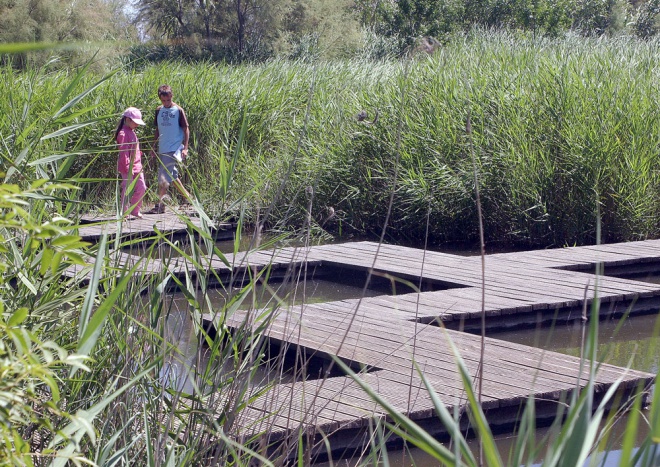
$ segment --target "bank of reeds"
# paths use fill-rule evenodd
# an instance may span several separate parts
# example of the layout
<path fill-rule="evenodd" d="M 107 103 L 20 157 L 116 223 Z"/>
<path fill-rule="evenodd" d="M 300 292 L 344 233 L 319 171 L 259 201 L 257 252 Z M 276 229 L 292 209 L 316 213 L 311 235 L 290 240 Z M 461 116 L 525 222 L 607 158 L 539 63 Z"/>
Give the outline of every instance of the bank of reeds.
<path fill-rule="evenodd" d="M 206 209 L 222 216 L 234 209 L 254 218 L 268 211 L 271 225 L 304 223 L 307 203 L 316 203 L 311 211 L 329 217 L 323 207 L 334 207 L 336 217 L 321 226 L 359 231 L 380 230 L 390 191 L 395 188 L 392 235 L 422 236 L 430 208 L 429 229 L 435 239 L 469 238 L 474 228 L 474 172 L 465 137 L 465 118 L 469 110 L 487 234 L 547 240 L 541 232 L 559 221 L 547 213 L 537 219 L 529 202 L 565 202 L 563 239 L 588 237 L 598 223 L 595 206 L 611 197 L 611 217 L 620 216 L 620 202 L 647 215 L 651 200 L 632 197 L 655 191 L 649 138 L 631 138 L 631 129 L 649 130 L 653 123 L 651 98 L 642 99 L 624 78 L 625 64 L 605 68 L 621 79 L 617 92 L 631 99 L 631 111 L 614 126 L 608 112 L 602 113 L 587 143 L 574 127 L 593 121 L 593 105 L 583 99 L 592 71 L 580 74 L 578 64 L 595 64 L 617 51 L 653 70 L 655 55 L 644 43 L 636 54 L 626 41 L 607 43 L 519 43 L 504 35 L 451 46 L 437 57 L 412 63 L 406 73 L 395 63 L 325 64 L 310 67 L 279 62 L 255 68 L 165 67 L 101 78 L 39 71 L 19 75 L 3 70 L 9 96 L 1 114 L 4 182 L 0 186 L 1 347 L 0 418 L 3 422 L 0 461 L 17 465 L 63 465 L 91 461 L 99 465 L 250 465 L 255 462 L 286 464 L 292 458 L 302 465 L 308 454 L 298 438 L 290 440 L 289 458 L 266 459 L 261 445 L 237 432 L 243 408 L 271 382 L 256 382 L 259 366 L 271 366 L 276 374 L 288 371 L 280 354 L 270 361 L 261 329 L 268 323 L 270 309 L 254 310 L 245 326 L 229 329 L 222 324 L 249 296 L 257 278 L 220 284 L 230 292 L 224 305 L 215 307 L 218 332 L 208 335 L 198 316 L 208 307 L 212 277 L 203 265 L 211 256 L 226 260 L 203 228 L 190 228 L 191 251 L 156 233 L 133 263 L 119 262 L 116 252 L 134 243 L 105 240 L 94 246 L 82 244 L 75 235 L 77 213 L 93 208 L 114 209 L 115 157 L 110 140 L 117 113 L 128 105 L 153 106 L 155 86 L 168 80 L 192 119 L 197 160 L 190 167 L 191 180 Z M 597 421 L 604 413 L 585 392 L 575 398 L 552 445 L 547 465 L 573 465 L 606 438 L 597 436 Z M 444 448 L 392 409 L 392 426 L 378 425 L 370 460 L 385 457 L 391 431 L 447 463 L 477 463 L 467 451 L 458 423 L 438 403 L 438 412 L 455 442 L 453 451 Z M 178 251 L 191 267 L 190 273 L 177 278 L 164 269 L 157 274 L 145 274 L 141 267 L 164 245 Z M 464 384 L 489 465 L 502 465 L 475 397 L 470 378 L 464 372 Z M 654 454 L 651 447 L 659 432 L 660 393 L 656 390 L 646 445 L 634 455 L 632 436 L 623 443 L 629 465 Z M 513 463 L 531 463 L 540 447 L 533 438 L 533 413 L 526 413 Z M 539 63 L 520 70 L 536 69 L 547 88 L 530 86 L 523 73 L 510 75 L 525 46 Z M 172 334 L 167 321 L 176 315 L 191 322 L 195 350 L 184 349 L 188 341 Z M 186 387 L 166 376 L 175 366 L 192 368 Z M 551 172 L 567 178 L 543 180 L 553 197 L 528 185 Z M 635 158 L 621 159 L 619 139 L 635 143 Z M 75 264 L 85 273 L 63 281 L 62 273 Z M 178 303 L 167 291 L 175 284 L 186 300 Z M 522 227 L 529 215 L 541 233 Z M 599 163 L 589 148 L 602 142 Z M 516 108 L 533 114 L 515 121 Z M 367 109 L 368 118 L 357 121 L 357 109 Z M 293 372 L 305 373 L 304 365 L 297 360 Z M 581 91 L 561 91 L 581 82 Z M 637 226 L 634 235 L 651 235 Z M 631 433 L 639 419 L 633 411 Z M 584 428 L 584 437 L 571 436 Z"/>
<path fill-rule="evenodd" d="M 189 163 L 189 184 L 198 186 L 204 205 L 213 213 L 223 212 L 218 192 L 221 175 L 216 169 L 233 154 L 244 120 L 248 128 L 227 201 L 241 199 L 248 219 L 255 222 L 260 207 L 272 204 L 270 223 L 283 229 L 302 225 L 307 204 L 305 187 L 314 187 L 313 224 L 336 235 L 379 232 L 392 182 L 395 139 L 398 123 L 402 119 L 401 155 L 389 239 L 416 241 L 425 236 L 425 218 L 430 214 L 430 242 L 477 240 L 477 225 L 471 164 L 465 134 L 466 115 L 472 114 L 474 148 L 478 160 L 488 242 L 505 241 L 536 245 L 561 245 L 595 241 L 596 206 L 600 206 L 603 242 L 654 237 L 658 232 L 658 145 L 657 78 L 660 60 L 657 43 L 625 38 L 595 40 L 571 37 L 554 40 L 522 38 L 503 33 L 481 32 L 451 43 L 430 56 L 415 56 L 405 77 L 401 62 L 346 61 L 311 64 L 276 61 L 257 66 L 226 67 L 213 64 L 163 64 L 134 71 L 120 71 L 82 102 L 94 119 L 116 114 L 131 104 L 148 112 L 158 104 L 155 89 L 164 81 L 174 86 L 175 98 L 187 111 L 191 123 L 193 156 Z M 12 148 L 27 122 L 44 121 L 45 109 L 70 85 L 70 75 L 40 69 L 21 74 L 2 70 L 7 95 L 0 105 L 0 127 L 5 144 Z M 114 161 L 109 148 L 115 117 L 86 127 L 49 147 L 82 153 L 71 169 L 95 180 L 83 190 L 93 198 L 109 194 L 97 176 L 114 177 Z M 406 80 L 409 99 L 402 108 L 397 90 L 399 80 Z M 87 74 L 77 86 L 83 89 L 99 79 Z M 277 196 L 280 179 L 287 178 L 285 192 Z M 73 116 L 70 122 L 59 122 L 52 130 L 81 120 Z"/>

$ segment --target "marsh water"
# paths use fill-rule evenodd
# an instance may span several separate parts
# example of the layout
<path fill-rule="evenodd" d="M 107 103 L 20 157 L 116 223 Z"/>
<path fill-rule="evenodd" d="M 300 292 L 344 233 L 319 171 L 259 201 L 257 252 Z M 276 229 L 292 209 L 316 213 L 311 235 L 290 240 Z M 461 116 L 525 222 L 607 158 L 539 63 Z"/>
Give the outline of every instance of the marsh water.
<path fill-rule="evenodd" d="M 660 324 L 656 314 L 599 322 L 598 345 L 599 360 L 606 363 L 648 372 L 657 373 L 660 365 Z M 167 362 L 161 376 L 170 386 L 192 393 L 191 368 L 205 364 L 203 348 L 201 350 L 187 311 L 187 300 L 180 292 L 168 296 L 171 300 L 171 310 L 168 317 L 168 339 L 180 348 L 181 354 Z M 283 284 L 256 287 L 247 297 L 242 307 L 266 308 L 276 301 L 282 303 L 315 303 L 361 297 L 365 291 L 361 285 L 352 286 L 325 280 L 307 280 L 294 284 Z M 584 325 L 578 322 L 536 328 L 489 333 L 489 337 L 531 346 L 580 357 L 582 344 L 586 330 Z M 409 451 L 390 452 L 389 464 L 393 466 L 436 466 L 437 462 L 421 451 L 413 449 Z M 236 291 L 213 289 L 204 300 L 208 311 L 222 307 Z M 254 385 L 292 381 L 293 375 L 279 372 L 274 374 L 265 368 L 254 377 Z M 514 440 L 512 435 L 496 436 L 497 445 L 503 459 L 507 459 Z M 604 465 L 616 465 L 616 440 L 622 438 L 622 431 L 625 426 L 625 418 L 615 426 L 613 450 Z M 358 465 L 362 459 L 358 457 L 319 465 L 323 466 L 338 465 L 347 466 Z M 367 290 L 365 296 L 375 296 L 383 292 Z M 221 245 L 224 250 L 235 247 L 232 242 Z M 545 430 L 541 428 L 537 430 L 537 438 L 543 436 Z M 640 426 L 639 443 L 645 434 L 644 429 Z"/>

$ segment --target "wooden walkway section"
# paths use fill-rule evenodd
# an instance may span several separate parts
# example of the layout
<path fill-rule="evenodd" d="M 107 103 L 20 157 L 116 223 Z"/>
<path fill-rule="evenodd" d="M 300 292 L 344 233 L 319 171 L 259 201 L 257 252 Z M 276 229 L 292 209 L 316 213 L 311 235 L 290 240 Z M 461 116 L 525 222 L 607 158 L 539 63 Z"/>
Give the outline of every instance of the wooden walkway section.
<path fill-rule="evenodd" d="M 490 255 L 486 257 L 484 309 L 489 330 L 548 322 L 581 319 L 583 312 L 589 314 L 594 297 L 599 299 L 601 316 L 618 315 L 629 310 L 632 314 L 656 312 L 660 309 L 660 284 L 594 274 L 596 264 L 601 264 L 606 273 L 624 267 L 628 272 L 653 266 L 660 272 L 660 240 L 621 244 L 618 253 L 614 245 L 571 248 Z M 269 268 L 271 277 L 282 277 L 292 270 L 305 268 L 332 281 L 332 274 L 342 274 L 348 270 L 402 278 L 415 284 L 421 281 L 440 284 L 443 290 L 363 298 L 359 305 L 379 314 L 393 314 L 411 321 L 436 324 L 441 320 L 447 327 L 464 330 L 479 330 L 482 310 L 482 284 L 481 261 L 480 257 L 467 257 L 369 242 L 356 242 L 303 248 L 285 248 L 273 251 L 255 251 L 226 256 L 229 267 L 219 258 L 207 259 L 206 267 L 215 271 L 225 280 L 239 276 L 248 270 L 257 271 Z M 173 260 L 167 265 L 161 264 L 160 269 L 181 277 L 192 269 L 185 262 Z"/>
<path fill-rule="evenodd" d="M 458 410 L 466 427 L 466 397 L 457 368 L 457 360 L 450 343 L 454 345 L 472 377 L 476 376 L 479 362 L 480 340 L 477 336 L 413 322 L 359 306 L 358 299 L 333 304 L 299 306 L 273 313 L 267 317 L 266 333 L 270 339 L 306 350 L 308 355 L 314 352 L 337 356 L 350 364 L 371 369 L 360 377 L 386 401 L 437 436 L 446 434 L 437 417 L 432 400 L 415 366 L 419 367 L 434 389 L 438 398 L 451 411 Z M 334 450 L 359 448 L 368 444 L 368 429 L 375 419 L 385 419 L 386 413 L 350 378 L 344 376 L 277 385 L 242 412 L 239 421 L 241 435 L 251 436 L 257 433 L 267 433 L 268 443 L 281 448 L 281 442 L 303 431 L 308 443 L 316 444 L 317 451 L 324 451 L 323 437 L 328 438 Z M 488 338 L 485 349 L 483 389 L 483 409 L 492 426 L 504 425 L 515 420 L 528 397 L 537 400 L 536 409 L 538 419 L 551 419 L 556 413 L 556 404 L 577 388 L 583 388 L 589 372 L 577 358 Z M 653 375 L 602 364 L 597 372 L 596 400 L 615 382 L 620 380 L 623 394 L 631 392 L 640 384 L 650 386 Z M 243 326 L 251 319 L 247 313 L 236 313 L 225 323 L 233 327 Z M 263 322 L 251 323 L 255 328 Z"/>
<path fill-rule="evenodd" d="M 270 266 L 281 269 L 314 265 L 318 268 L 367 270 L 411 280 L 436 281 L 452 288 L 430 292 L 412 293 L 279 308 L 261 317 L 266 321 L 252 322 L 256 313 L 237 312 L 223 322 L 230 327 L 264 327 L 271 341 L 305 351 L 305 355 L 335 355 L 355 368 L 369 369 L 361 377 L 385 400 L 436 435 L 443 434 L 432 401 L 414 365 L 420 368 L 449 412 L 455 409 L 464 415 L 466 400 L 451 341 L 473 377 L 477 374 L 480 351 L 480 337 L 426 324 L 439 321 L 462 329 L 480 321 L 482 292 L 481 259 L 364 242 L 295 249 L 245 253 L 231 259 L 233 263 L 256 269 Z M 485 310 L 489 328 L 559 319 L 578 319 L 597 295 L 604 313 L 619 313 L 631 308 L 634 312 L 657 312 L 660 307 L 660 285 L 591 274 L 600 263 L 605 271 L 660 263 L 660 240 L 621 244 L 491 255 L 486 257 Z M 384 411 L 348 376 L 278 385 L 251 404 L 240 422 L 244 436 L 265 432 L 274 444 L 302 432 L 308 435 L 307 442 L 324 451 L 323 437 L 329 439 L 334 449 L 358 448 L 367 444 L 368 428 L 374 419 L 385 418 Z M 583 388 L 589 374 L 578 358 L 487 338 L 484 363 L 483 408 L 493 426 L 514 421 L 526 399 L 535 398 L 538 418 L 553 418 L 557 403 L 569 393 Z M 652 383 L 654 375 L 601 364 L 597 374 L 596 399 L 617 381 L 625 394 Z M 207 314 L 205 320 L 216 325 L 219 318 Z"/>
<path fill-rule="evenodd" d="M 359 273 L 400 278 L 415 283 L 431 284 L 430 291 L 282 307 L 270 311 L 234 312 L 230 317 L 203 316 L 208 325 L 262 329 L 272 343 L 324 357 L 335 355 L 354 368 L 367 369 L 361 378 L 384 399 L 435 435 L 444 434 L 431 398 L 416 368 L 421 370 L 446 408 L 460 412 L 461 422 L 467 426 L 466 399 L 452 343 L 474 379 L 478 372 L 481 338 L 458 330 L 477 330 L 481 318 L 483 293 L 487 327 L 492 329 L 557 320 L 579 319 L 597 296 L 602 314 L 637 313 L 656 313 L 660 307 L 660 285 L 593 273 L 598 263 L 610 274 L 660 270 L 660 240 L 616 244 L 490 255 L 485 258 L 485 276 L 482 280 L 481 259 L 368 242 L 362 242 L 250 252 L 204 259 L 204 267 L 215 272 L 223 282 L 236 279 L 248 272 L 269 269 L 270 277 L 285 277 L 293 271 L 312 271 L 330 280 L 333 274 Z M 369 427 L 387 415 L 350 377 L 340 376 L 277 385 L 253 401 L 233 424 L 241 437 L 262 436 L 275 456 L 277 448 L 288 452 L 287 439 L 295 443 L 301 432 L 306 443 L 320 452 L 325 450 L 323 439 L 329 439 L 333 450 L 359 448 L 368 444 Z M 529 397 L 534 399 L 538 419 L 553 419 L 557 406 L 569 393 L 583 389 L 589 373 L 578 358 L 492 339 L 486 338 L 483 378 L 483 409 L 492 426 L 514 422 Z M 614 384 L 619 384 L 624 401 L 636 388 L 651 386 L 655 375 L 599 364 L 594 392 L 597 401 Z M 191 276 L 195 269 L 182 258 L 167 258 L 143 263 L 139 269 L 144 274 Z M 128 266 L 139 260 L 124 252 L 116 252 L 115 261 Z M 88 274 L 87 269 L 76 269 L 69 274 Z"/>
<path fill-rule="evenodd" d="M 115 217 L 102 216 L 96 217 L 86 216 L 81 219 L 78 233 L 84 241 L 98 242 L 104 234 L 113 239 L 119 234 L 122 239 L 131 239 L 151 237 L 158 232 L 167 236 L 185 235 L 189 228 L 189 224 L 199 228 L 208 228 L 217 239 L 232 239 L 235 225 L 228 223 L 215 224 L 208 222 L 204 222 L 194 210 L 189 209 L 181 211 L 167 208 L 166 212 L 159 214 L 143 214 L 143 219 L 128 217 L 120 221 Z"/>
<path fill-rule="evenodd" d="M 617 277 L 593 274 L 598 263 L 606 273 L 660 270 L 660 239 L 627 243 L 487 255 L 485 262 L 485 301 L 483 309 L 489 330 L 580 319 L 584 313 L 590 313 L 594 297 L 598 297 L 600 317 L 615 316 L 628 311 L 632 314 L 656 312 L 660 309 L 660 285 Z M 248 271 L 253 273 L 268 268 L 270 278 L 281 278 L 292 274 L 292 270 L 303 270 L 332 280 L 333 275 L 341 275 L 348 271 L 401 278 L 414 283 L 437 284 L 440 290 L 417 293 L 391 294 L 361 299 L 360 306 L 381 314 L 391 314 L 422 323 L 442 323 L 452 329 L 476 331 L 480 328 L 482 309 L 482 282 L 481 259 L 369 242 L 356 242 L 301 248 L 286 248 L 264 251 L 258 250 L 220 257 L 201 258 L 205 270 L 214 271 L 223 283 L 249 278 Z M 136 271 L 142 274 L 171 274 L 181 278 L 194 277 L 196 270 L 183 257 L 145 260 Z M 117 252 L 116 265 L 134 265 L 140 259 L 125 252 Z M 73 267 L 66 273 L 70 276 L 89 273 L 89 268 Z M 147 219 L 138 222 L 148 223 L 153 221 Z M 353 285 L 361 287 L 364 281 Z"/>

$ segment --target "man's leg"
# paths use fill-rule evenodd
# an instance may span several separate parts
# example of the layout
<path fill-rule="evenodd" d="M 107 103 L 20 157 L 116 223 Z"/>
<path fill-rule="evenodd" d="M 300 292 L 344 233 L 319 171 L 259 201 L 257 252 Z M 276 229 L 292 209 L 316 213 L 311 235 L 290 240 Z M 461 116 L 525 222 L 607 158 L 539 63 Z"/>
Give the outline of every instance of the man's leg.
<path fill-rule="evenodd" d="M 158 211 L 161 213 L 165 211 L 165 205 L 163 199 L 166 195 L 170 184 L 166 181 L 166 180 L 162 179 L 159 182 L 158 189 L 158 193 L 159 201 L 157 207 L 158 205 Z"/>
<path fill-rule="evenodd" d="M 177 161 L 171 153 L 159 154 L 159 162 L 160 164 L 158 172 L 158 192 L 159 200 L 155 211 L 162 213 L 165 209 L 164 199 L 171 184 L 173 184 L 186 199 L 189 202 L 191 202 L 191 196 L 181 182 L 177 165 Z"/>
<path fill-rule="evenodd" d="M 172 182 L 179 191 L 186 199 L 189 202 L 191 202 L 191 196 L 187 190 L 186 190 L 181 181 L 179 177 Z"/>

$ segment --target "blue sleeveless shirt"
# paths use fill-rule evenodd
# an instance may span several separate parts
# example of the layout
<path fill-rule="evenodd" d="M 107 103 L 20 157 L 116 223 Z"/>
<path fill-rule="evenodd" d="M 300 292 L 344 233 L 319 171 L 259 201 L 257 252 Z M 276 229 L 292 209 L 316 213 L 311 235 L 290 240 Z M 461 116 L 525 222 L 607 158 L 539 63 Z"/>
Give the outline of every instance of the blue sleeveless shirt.
<path fill-rule="evenodd" d="M 162 106 L 156 116 L 156 122 L 158 127 L 159 137 L 159 153 L 164 153 L 175 152 L 183 142 L 184 138 L 184 131 L 180 124 L 181 109 L 175 104 L 168 108 Z"/>

